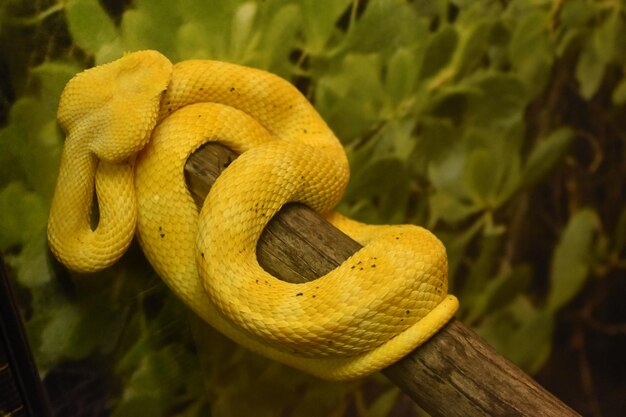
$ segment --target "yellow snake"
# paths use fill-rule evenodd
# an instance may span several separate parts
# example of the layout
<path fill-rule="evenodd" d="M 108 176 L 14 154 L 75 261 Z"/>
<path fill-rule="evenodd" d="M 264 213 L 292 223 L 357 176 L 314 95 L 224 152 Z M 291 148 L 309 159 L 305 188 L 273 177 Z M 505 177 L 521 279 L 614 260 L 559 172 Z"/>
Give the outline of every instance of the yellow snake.
<path fill-rule="evenodd" d="M 440 329 L 453 315 L 459 305 L 456 297 L 447 294 L 447 260 L 444 246 L 432 233 L 418 226 L 367 226 L 331 212 L 342 196 L 349 177 L 348 163 L 341 144 L 311 105 L 290 83 L 270 73 L 227 63 L 204 60 L 185 61 L 174 65 L 157 51 L 139 51 L 78 74 L 66 86 L 59 102 L 58 121 L 67 133 L 47 230 L 51 249 L 66 266 L 76 271 L 93 272 L 111 265 L 123 254 L 136 232 L 144 253 L 165 283 L 202 318 L 230 338 L 256 352 L 322 378 L 336 380 L 357 378 L 381 369 L 400 359 Z M 283 282 L 264 271 L 257 262 L 255 249 L 262 230 L 284 203 L 298 200 L 326 216 L 333 224 L 365 246 L 336 269 L 312 282 L 297 284 Z M 242 155 L 219 176 L 199 213 L 187 189 L 183 169 L 188 156 L 207 141 L 219 141 Z M 99 207 L 99 222 L 94 230 L 90 225 L 94 185 Z"/>

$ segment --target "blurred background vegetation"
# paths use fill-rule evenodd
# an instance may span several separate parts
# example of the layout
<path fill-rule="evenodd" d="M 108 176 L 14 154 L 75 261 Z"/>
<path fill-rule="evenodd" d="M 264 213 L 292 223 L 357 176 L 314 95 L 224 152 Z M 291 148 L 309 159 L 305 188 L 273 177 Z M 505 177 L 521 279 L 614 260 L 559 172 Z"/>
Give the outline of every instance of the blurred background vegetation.
<path fill-rule="evenodd" d="M 325 383 L 246 352 L 199 322 L 168 292 L 135 246 L 116 267 L 93 276 L 78 276 L 61 267 L 48 252 L 44 230 L 64 136 L 54 121 L 58 97 L 65 83 L 79 70 L 118 58 L 125 50 L 158 49 L 173 61 L 194 58 L 218 59 L 267 69 L 293 82 L 313 103 L 345 145 L 351 161 L 352 180 L 339 211 L 370 223 L 414 223 L 426 225 L 445 241 L 449 253 L 451 289 L 463 302 L 458 316 L 497 349 L 582 413 L 591 416 L 622 416 L 626 414 L 626 100 L 626 4 L 619 0 L 207 0 L 3 0 L 0 6 L 0 250 L 11 266 L 35 357 L 58 416 L 410 416 L 423 414 L 380 375 L 349 384 Z"/>

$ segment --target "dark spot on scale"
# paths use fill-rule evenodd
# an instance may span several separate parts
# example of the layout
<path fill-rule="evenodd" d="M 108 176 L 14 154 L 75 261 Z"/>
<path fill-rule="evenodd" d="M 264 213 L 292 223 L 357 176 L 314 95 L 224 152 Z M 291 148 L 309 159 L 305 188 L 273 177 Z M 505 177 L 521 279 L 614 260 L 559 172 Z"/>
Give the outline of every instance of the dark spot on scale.
<path fill-rule="evenodd" d="M 352 267 L 351 265 L 351 269 L 355 269 L 355 268 L 354 264 Z"/>
<path fill-rule="evenodd" d="M 160 235 L 161 238 L 164 238 L 165 236 L 164 232 L 163 234 L 162 232 Z"/>
<path fill-rule="evenodd" d="M 335 343 L 331 340 L 328 340 L 328 345 L 332 345 Z"/>
<path fill-rule="evenodd" d="M 356 264 L 358 265 L 362 264 L 362 261 L 360 261 Z"/>
<path fill-rule="evenodd" d="M 202 91 L 205 89 L 202 87 L 200 87 L 199 90 Z"/>
<path fill-rule="evenodd" d="M 303 296 L 303 293 L 301 292 L 299 293 L 297 293 L 296 296 Z"/>
<path fill-rule="evenodd" d="M 307 129 L 303 129 L 303 133 L 308 133 Z"/>
<path fill-rule="evenodd" d="M 362 267 L 358 268 L 361 270 L 364 270 L 364 268 Z"/>
<path fill-rule="evenodd" d="M 158 229 L 160 231 L 162 231 L 162 227 L 160 225 Z"/>
<path fill-rule="evenodd" d="M 312 294 L 312 298 L 316 298 L 316 297 L 315 293 L 313 296 Z"/>
<path fill-rule="evenodd" d="M 255 282 L 256 282 L 258 285 L 259 281 L 257 278 Z"/>
<path fill-rule="evenodd" d="M 374 268 L 376 267 L 376 264 L 372 264 L 371 267 Z"/>
<path fill-rule="evenodd" d="M 405 312 L 407 315 L 410 314 L 410 310 L 406 310 Z"/>
<path fill-rule="evenodd" d="M 289 109 L 292 109 L 293 107 L 293 105 L 289 105 Z"/>
<path fill-rule="evenodd" d="M 234 92 L 235 90 L 234 86 L 233 88 L 232 86 L 229 90 L 230 92 Z"/>
<path fill-rule="evenodd" d="M 400 238 L 396 236 L 395 239 L 397 240 L 401 239 Z"/>
<path fill-rule="evenodd" d="M 168 112 L 171 112 L 172 110 L 172 108 L 170 107 L 168 107 Z"/>
<path fill-rule="evenodd" d="M 204 260 L 205 256 L 204 252 L 201 252 L 201 256 Z"/>

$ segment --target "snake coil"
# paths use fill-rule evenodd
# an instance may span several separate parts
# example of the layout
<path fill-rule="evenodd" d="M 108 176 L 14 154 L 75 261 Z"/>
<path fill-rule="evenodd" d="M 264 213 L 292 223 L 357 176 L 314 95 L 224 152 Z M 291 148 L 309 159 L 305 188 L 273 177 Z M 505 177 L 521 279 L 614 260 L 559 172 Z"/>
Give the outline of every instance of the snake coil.
<path fill-rule="evenodd" d="M 148 260 L 167 285 L 204 320 L 235 341 L 256 352 L 325 379 L 353 379 L 389 366 L 425 341 L 451 318 L 459 305 L 455 297 L 447 294 L 447 260 L 444 245 L 429 231 L 414 225 L 372 226 L 352 221 L 332 211 L 342 196 L 349 177 L 348 161 L 340 143 L 308 101 L 292 85 L 275 75 L 259 70 L 216 61 L 190 60 L 173 65 L 157 51 L 139 51 L 78 74 L 66 86 L 59 102 L 58 121 L 67 133 L 48 225 L 49 242 L 54 255 L 73 271 L 95 272 L 116 262 L 136 235 Z M 264 227 L 286 202 L 301 202 L 326 216 L 333 224 L 365 247 L 332 271 L 312 282 L 297 284 L 283 282 L 264 271 L 257 262 L 255 248 Z M 183 170 L 187 157 L 207 141 L 219 141 L 241 155 L 218 177 L 199 214 L 185 183 Z M 95 187 L 100 211 L 98 226 L 92 230 L 89 216 Z"/>

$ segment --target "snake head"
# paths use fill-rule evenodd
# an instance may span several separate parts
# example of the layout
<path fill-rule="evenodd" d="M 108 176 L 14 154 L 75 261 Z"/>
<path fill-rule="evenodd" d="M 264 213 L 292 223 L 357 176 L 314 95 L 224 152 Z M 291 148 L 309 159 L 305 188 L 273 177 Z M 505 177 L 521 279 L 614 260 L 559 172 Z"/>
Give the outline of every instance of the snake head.
<path fill-rule="evenodd" d="M 149 138 L 156 122 L 162 96 L 168 85 L 172 69 L 172 63 L 159 52 L 147 50 L 127 54 L 113 62 L 86 70 L 71 79 L 61 95 L 57 117 L 60 124 L 71 137 L 86 141 L 86 145 L 102 159 L 111 162 L 119 162 L 132 156 L 141 150 Z"/>

